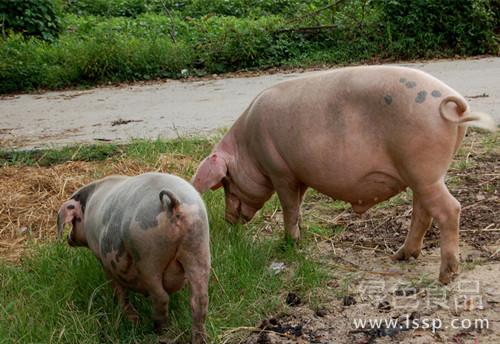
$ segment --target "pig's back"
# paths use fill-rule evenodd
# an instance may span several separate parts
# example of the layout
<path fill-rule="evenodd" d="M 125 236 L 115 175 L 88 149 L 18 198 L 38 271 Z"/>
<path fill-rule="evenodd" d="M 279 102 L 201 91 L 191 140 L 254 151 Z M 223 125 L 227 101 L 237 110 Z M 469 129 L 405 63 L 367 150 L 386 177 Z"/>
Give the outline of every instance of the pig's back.
<path fill-rule="evenodd" d="M 158 214 L 165 212 L 160 201 L 159 195 L 162 190 L 169 190 L 178 198 L 181 204 L 197 206 L 199 216 L 202 221 L 202 228 L 198 228 L 199 232 L 208 231 L 208 221 L 204 204 L 196 190 L 185 180 L 176 176 L 160 173 L 146 173 L 141 175 L 132 177 L 123 177 L 118 181 L 113 180 L 99 189 L 89 202 L 88 206 L 93 213 L 90 219 L 96 223 L 91 224 L 95 232 L 94 239 L 97 243 L 99 254 L 102 258 L 112 251 L 123 251 L 123 240 L 131 237 L 133 231 L 144 233 L 158 226 Z"/>

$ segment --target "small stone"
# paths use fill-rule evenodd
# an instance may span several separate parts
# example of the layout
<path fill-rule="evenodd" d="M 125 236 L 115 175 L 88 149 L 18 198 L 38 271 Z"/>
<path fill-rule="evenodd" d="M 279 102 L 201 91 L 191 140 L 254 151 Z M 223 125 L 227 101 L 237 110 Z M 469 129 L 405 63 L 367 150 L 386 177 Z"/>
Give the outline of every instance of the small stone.
<path fill-rule="evenodd" d="M 323 308 L 319 308 L 321 309 L 317 309 L 315 313 L 318 317 L 323 317 L 327 315 L 327 311 Z"/>
<path fill-rule="evenodd" d="M 261 329 L 266 330 L 271 330 L 273 326 L 270 323 L 268 319 L 266 319 L 262 321 L 258 327 Z"/>
<path fill-rule="evenodd" d="M 343 305 L 345 306 L 349 306 L 353 305 L 357 303 L 353 296 L 349 295 L 343 297 Z"/>
<path fill-rule="evenodd" d="M 300 305 L 301 301 L 300 297 L 296 294 L 292 292 L 289 292 L 286 298 L 286 302 L 288 305 L 293 307 L 296 306 Z"/>
<path fill-rule="evenodd" d="M 419 319 L 421 316 L 419 312 L 415 311 L 411 312 L 411 313 L 409 317 L 410 320 Z"/>
<path fill-rule="evenodd" d="M 286 266 L 285 263 L 281 262 L 272 262 L 269 268 L 271 272 L 275 275 L 279 274 L 280 273 L 285 270 Z"/>
<path fill-rule="evenodd" d="M 18 228 L 16 232 L 18 236 L 24 235 L 29 233 L 30 231 L 30 230 L 27 226 L 23 226 L 19 228 Z"/>
<path fill-rule="evenodd" d="M 381 302 L 380 302 L 377 307 L 379 310 L 386 311 L 390 310 L 392 308 L 390 302 L 389 302 L 385 300 Z"/>
<path fill-rule="evenodd" d="M 334 288 L 338 288 L 339 286 L 339 282 L 336 280 L 332 280 L 330 281 L 326 284 L 330 287 Z"/>
<path fill-rule="evenodd" d="M 272 342 L 270 337 L 268 333 L 266 332 L 261 332 L 258 337 L 257 342 L 257 344 L 271 344 Z"/>

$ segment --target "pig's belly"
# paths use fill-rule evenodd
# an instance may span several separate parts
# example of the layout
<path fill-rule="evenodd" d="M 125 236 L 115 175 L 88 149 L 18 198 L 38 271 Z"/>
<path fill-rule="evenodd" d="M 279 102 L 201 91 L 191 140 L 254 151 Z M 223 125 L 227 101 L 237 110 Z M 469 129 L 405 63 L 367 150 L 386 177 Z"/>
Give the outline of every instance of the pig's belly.
<path fill-rule="evenodd" d="M 116 281 L 121 285 L 126 288 L 141 293 L 145 293 L 145 288 L 141 281 L 138 277 L 138 273 L 132 257 L 127 251 L 119 257 L 116 253 L 115 255 L 116 251 L 113 251 L 105 257 L 102 261 L 104 267 L 108 274 Z"/>
<path fill-rule="evenodd" d="M 146 287 L 139 277 L 139 274 L 131 256 L 125 253 L 117 263 L 108 259 L 104 260 L 103 264 L 109 275 L 113 277 L 117 281 L 124 287 L 139 293 L 147 294 L 147 290 Z M 170 294 L 179 290 L 185 285 L 185 276 L 183 268 L 179 262 L 174 258 L 167 266 L 167 267 L 163 272 L 163 288 Z"/>
<path fill-rule="evenodd" d="M 184 270 L 181 264 L 174 258 L 169 264 L 164 272 L 163 279 L 163 285 L 165 290 L 170 294 L 175 292 L 179 290 L 184 286 L 185 282 L 185 275 Z"/>
<path fill-rule="evenodd" d="M 333 178 L 333 181 L 317 188 L 313 186 L 318 191 L 327 195 L 335 199 L 351 203 L 353 210 L 357 213 L 363 213 L 376 204 L 386 200 L 406 189 L 407 185 L 395 177 L 383 172 L 372 172 L 362 177 L 349 180 L 338 180 Z"/>

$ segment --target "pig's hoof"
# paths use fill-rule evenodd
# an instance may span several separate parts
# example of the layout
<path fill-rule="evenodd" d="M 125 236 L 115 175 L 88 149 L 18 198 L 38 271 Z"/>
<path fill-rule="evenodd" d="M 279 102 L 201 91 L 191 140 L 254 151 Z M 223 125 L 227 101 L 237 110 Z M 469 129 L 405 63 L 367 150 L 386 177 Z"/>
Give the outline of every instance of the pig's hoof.
<path fill-rule="evenodd" d="M 390 256 L 393 261 L 404 261 L 408 260 L 412 257 L 416 259 L 420 254 L 420 250 L 413 250 L 413 251 L 406 249 L 403 245 L 394 255 Z"/>
<path fill-rule="evenodd" d="M 176 342 L 166 337 L 161 337 L 159 338 L 158 339 L 158 344 L 173 344 Z"/>
<path fill-rule="evenodd" d="M 158 334 L 162 332 L 162 331 L 166 326 L 166 321 L 162 320 L 154 320 L 154 329 Z"/>
<path fill-rule="evenodd" d="M 451 282 L 458 274 L 459 269 L 458 266 L 458 261 L 454 260 L 454 261 L 447 263 L 442 263 L 441 269 L 440 270 L 439 281 L 443 284 L 447 284 Z"/>
<path fill-rule="evenodd" d="M 139 324 L 140 320 L 140 318 L 138 314 L 136 313 L 130 312 L 126 314 L 127 319 L 135 325 Z"/>
<path fill-rule="evenodd" d="M 206 344 L 208 343 L 206 335 L 203 331 L 202 333 L 193 333 L 191 341 L 191 344 Z"/>
<path fill-rule="evenodd" d="M 300 241 L 295 239 L 288 235 L 285 235 L 284 240 L 282 244 L 282 246 L 284 249 L 289 248 L 295 248 L 299 247 Z"/>
<path fill-rule="evenodd" d="M 131 322 L 136 325 L 140 322 L 140 318 L 139 314 L 134 307 L 130 304 L 124 306 L 124 310 L 126 318 Z"/>

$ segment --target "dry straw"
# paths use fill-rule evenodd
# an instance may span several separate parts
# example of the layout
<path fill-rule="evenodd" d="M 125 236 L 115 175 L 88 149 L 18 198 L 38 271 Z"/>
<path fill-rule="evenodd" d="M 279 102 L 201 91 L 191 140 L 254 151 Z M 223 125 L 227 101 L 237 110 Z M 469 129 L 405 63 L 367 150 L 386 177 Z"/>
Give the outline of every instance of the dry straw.
<path fill-rule="evenodd" d="M 100 162 L 70 162 L 49 167 L 32 167 L 28 166 L 18 167 L 9 166 L 0 168 L 0 259 L 17 262 L 30 237 L 34 241 L 40 241 L 55 240 L 55 232 L 56 214 L 61 204 L 77 189 L 93 180 L 112 174 L 133 175 L 153 171 L 171 172 L 183 176 L 192 168 L 193 162 L 185 156 L 172 154 L 161 156 L 153 166 L 130 159 L 117 159 Z"/>

